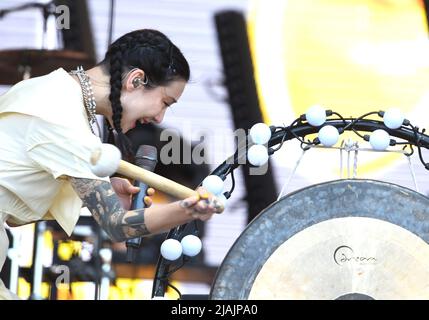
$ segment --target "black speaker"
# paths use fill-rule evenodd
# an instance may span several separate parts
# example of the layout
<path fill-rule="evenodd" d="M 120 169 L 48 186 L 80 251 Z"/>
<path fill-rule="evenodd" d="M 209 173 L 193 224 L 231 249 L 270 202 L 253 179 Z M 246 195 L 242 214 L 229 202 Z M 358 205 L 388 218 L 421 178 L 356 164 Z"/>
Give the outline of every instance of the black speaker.
<path fill-rule="evenodd" d="M 248 38 L 245 18 L 241 12 L 235 11 L 221 11 L 215 14 L 215 21 L 217 33 L 223 64 L 225 83 L 228 93 L 233 120 L 236 129 L 241 128 L 248 130 L 256 123 L 264 121 L 260 109 L 255 80 L 253 70 L 253 66 Z M 248 223 L 267 206 L 276 200 L 277 193 L 272 171 L 269 164 L 267 172 L 263 175 L 249 175 L 250 166 L 248 165 L 242 167 L 245 172 L 244 177 L 247 194 L 246 199 L 248 203 Z"/>
<path fill-rule="evenodd" d="M 427 26 L 429 27 L 429 0 L 423 0 L 423 7 L 425 11 L 426 23 Z"/>

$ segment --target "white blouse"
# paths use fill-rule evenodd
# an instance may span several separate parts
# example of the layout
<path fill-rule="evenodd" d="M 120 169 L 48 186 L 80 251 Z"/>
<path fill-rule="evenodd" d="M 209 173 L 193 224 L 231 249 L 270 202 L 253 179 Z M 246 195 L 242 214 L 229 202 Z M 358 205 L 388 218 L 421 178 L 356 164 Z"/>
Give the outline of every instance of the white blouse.
<path fill-rule="evenodd" d="M 95 176 L 90 169 L 89 161 L 92 152 L 102 142 L 90 130 L 79 84 L 64 69 L 59 69 L 47 75 L 22 81 L 0 97 L 0 213 L 8 215 L 8 221 L 19 225 L 42 219 L 55 219 L 69 236 L 71 234 L 80 214 L 82 202 L 64 176 L 110 181 L 108 177 L 102 178 Z"/>

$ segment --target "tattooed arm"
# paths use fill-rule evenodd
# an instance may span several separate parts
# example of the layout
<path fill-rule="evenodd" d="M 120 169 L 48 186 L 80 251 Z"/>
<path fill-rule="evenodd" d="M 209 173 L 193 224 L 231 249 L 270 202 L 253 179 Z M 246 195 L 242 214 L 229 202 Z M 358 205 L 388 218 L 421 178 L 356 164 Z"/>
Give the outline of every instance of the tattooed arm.
<path fill-rule="evenodd" d="M 97 222 L 113 241 L 123 241 L 127 239 L 159 233 L 188 222 L 194 218 L 204 220 L 209 219 L 213 213 L 220 211 L 214 205 L 208 204 L 196 197 L 191 197 L 183 201 L 179 201 L 164 205 L 143 209 L 132 210 L 130 211 L 123 208 L 120 200 L 112 187 L 111 183 L 105 181 L 80 178 L 69 177 L 69 181 L 76 192 L 83 202 L 83 206 L 87 207 Z"/>
<path fill-rule="evenodd" d="M 83 206 L 87 207 L 97 222 L 109 236 L 113 241 L 123 241 L 128 238 L 143 236 L 150 234 L 146 226 L 144 213 L 145 209 L 141 209 L 132 211 L 128 211 L 123 208 L 119 198 L 112 187 L 111 183 L 105 181 L 70 177 L 69 181 L 76 192 L 83 202 Z"/>

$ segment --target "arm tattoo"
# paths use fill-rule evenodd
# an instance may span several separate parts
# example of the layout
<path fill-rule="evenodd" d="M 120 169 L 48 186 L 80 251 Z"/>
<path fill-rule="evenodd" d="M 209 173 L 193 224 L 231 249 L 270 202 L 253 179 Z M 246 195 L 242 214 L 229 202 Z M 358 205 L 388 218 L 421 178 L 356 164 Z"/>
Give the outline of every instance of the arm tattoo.
<path fill-rule="evenodd" d="M 146 235 L 150 234 L 144 222 L 144 209 L 136 209 L 138 210 L 133 210 L 130 214 L 124 217 L 126 232 L 128 234 L 132 237 L 137 237 Z"/>
<path fill-rule="evenodd" d="M 98 180 L 70 177 L 70 182 L 73 188 L 83 202 L 83 206 L 87 207 L 97 222 L 109 236 L 113 241 L 123 241 L 129 238 L 133 238 L 143 236 L 150 234 L 146 226 L 144 218 L 144 209 L 140 209 L 132 211 L 127 211 L 123 209 L 119 199 L 109 182 Z"/>

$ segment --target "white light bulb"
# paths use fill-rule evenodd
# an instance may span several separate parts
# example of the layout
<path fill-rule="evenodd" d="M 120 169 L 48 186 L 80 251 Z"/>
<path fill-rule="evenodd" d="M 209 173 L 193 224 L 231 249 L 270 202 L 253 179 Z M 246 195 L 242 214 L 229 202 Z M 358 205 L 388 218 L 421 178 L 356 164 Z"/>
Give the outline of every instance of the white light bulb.
<path fill-rule="evenodd" d="M 161 253 L 162 256 L 166 259 L 172 261 L 177 260 L 182 254 L 182 247 L 181 243 L 177 240 L 173 239 L 166 239 L 162 244 L 160 249 Z"/>
<path fill-rule="evenodd" d="M 200 252 L 202 248 L 202 243 L 200 239 L 194 235 L 187 235 L 181 240 L 181 244 L 183 249 L 183 254 L 184 254 L 190 257 L 193 257 L 200 253 Z"/>
<path fill-rule="evenodd" d="M 219 176 L 215 175 L 209 175 L 203 180 L 202 185 L 207 191 L 215 195 L 218 195 L 222 193 L 224 186 L 224 182 Z"/>
<path fill-rule="evenodd" d="M 222 194 L 216 196 L 219 201 L 221 201 L 222 204 L 223 206 L 225 210 L 228 199 Z"/>
<path fill-rule="evenodd" d="M 85 249 L 86 250 L 81 250 L 80 253 L 80 257 L 82 261 L 87 262 L 91 260 L 92 256 L 91 257 L 91 252 L 89 252 L 89 251 Z"/>
<path fill-rule="evenodd" d="M 105 248 L 103 248 L 99 250 L 99 255 L 101 259 L 104 263 L 109 263 L 113 260 L 112 259 L 113 254 L 111 249 Z"/>
<path fill-rule="evenodd" d="M 385 131 L 381 129 L 376 129 L 370 136 L 369 142 L 373 148 L 373 149 L 381 151 L 382 150 L 384 150 L 389 146 L 390 142 L 390 138 L 389 134 Z"/>
<path fill-rule="evenodd" d="M 252 145 L 248 150 L 248 155 L 247 153 L 248 160 L 252 165 L 257 166 L 261 166 L 265 164 L 268 160 L 269 157 L 267 148 L 265 146 L 261 145 Z"/>
<path fill-rule="evenodd" d="M 387 110 L 386 110 L 383 117 L 383 121 L 386 126 L 391 129 L 395 129 L 400 128 L 404 121 L 404 117 L 401 112 L 399 108 L 391 108 Z"/>
<path fill-rule="evenodd" d="M 119 149 L 114 145 L 105 143 L 97 147 L 93 152 L 91 156 L 90 162 L 90 166 L 91 170 L 96 176 L 101 177 L 106 177 L 114 174 L 118 168 L 121 158 L 121 153 Z"/>
<path fill-rule="evenodd" d="M 250 135 L 252 140 L 255 144 L 259 144 L 262 145 L 267 143 L 271 137 L 271 131 L 269 127 L 264 123 L 258 123 L 254 125 L 253 125 L 251 129 L 250 130 Z"/>
<path fill-rule="evenodd" d="M 319 105 L 315 105 L 308 109 L 308 110 L 305 115 L 308 123 L 313 126 L 321 126 L 326 120 L 326 110 L 321 106 Z"/>
<path fill-rule="evenodd" d="M 330 147 L 336 144 L 337 142 L 339 137 L 339 133 L 337 128 L 331 125 L 326 125 L 319 130 L 318 137 L 321 143 L 325 146 Z"/>

